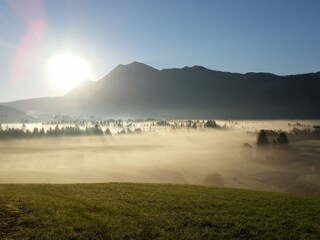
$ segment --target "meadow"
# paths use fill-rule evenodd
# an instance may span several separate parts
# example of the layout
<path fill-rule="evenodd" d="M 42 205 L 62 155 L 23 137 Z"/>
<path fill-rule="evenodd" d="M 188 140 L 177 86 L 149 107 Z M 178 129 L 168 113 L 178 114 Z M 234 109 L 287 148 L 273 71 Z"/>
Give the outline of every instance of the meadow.
<path fill-rule="evenodd" d="M 203 186 L 155 184 L 107 183 L 105 184 L 66 184 L 52 185 L 40 184 L 32 185 L 28 184 L 0 185 L 0 239 L 319 239 L 320 233 L 320 198 L 289 194 L 264 192 Z"/>
<path fill-rule="evenodd" d="M 103 125 L 99 126 L 99 134 L 83 134 L 87 127 L 83 126 L 79 136 L 68 136 L 64 130 L 58 134 L 40 135 L 31 135 L 27 130 L 31 131 L 36 127 L 45 131 L 55 128 L 57 123 L 44 124 L 38 123 L 2 125 L 2 129 L 18 128 L 29 134 L 0 139 L 0 239 L 319 239 L 320 233 L 320 140 L 312 137 L 311 131 L 320 121 L 217 121 L 219 128 L 204 127 L 203 122 L 179 121 L 154 124 L 144 122 L 117 126 Z M 257 133 L 261 129 L 268 129 L 270 134 L 270 142 L 279 131 L 287 131 L 290 141 L 288 146 L 273 144 L 263 148 L 256 147 Z M 71 123 L 58 123 L 62 130 Z M 109 127 L 112 134 L 101 134 Z M 93 122 L 89 129 L 95 129 Z"/>

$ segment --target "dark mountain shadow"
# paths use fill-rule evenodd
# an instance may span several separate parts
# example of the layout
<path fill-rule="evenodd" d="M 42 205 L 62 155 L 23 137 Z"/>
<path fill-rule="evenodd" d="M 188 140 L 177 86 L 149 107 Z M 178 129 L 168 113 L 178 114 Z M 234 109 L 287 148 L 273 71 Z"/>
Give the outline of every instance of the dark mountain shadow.
<path fill-rule="evenodd" d="M 63 97 L 22 100 L 4 104 L 26 111 L 45 113 L 74 114 L 88 114 L 106 117 L 160 117 L 209 118 L 229 118 L 262 119 L 297 118 L 319 118 L 320 114 L 318 110 L 320 106 L 320 72 L 286 76 L 279 76 L 268 73 L 248 73 L 244 74 L 215 71 L 199 66 L 158 70 L 142 63 L 134 62 L 127 65 L 119 65 L 99 81 L 93 82 L 87 82 L 75 88 Z"/>
<path fill-rule="evenodd" d="M 0 123 L 7 123 L 18 122 L 27 121 L 31 120 L 31 117 L 27 115 L 23 112 L 19 110 L 15 109 L 11 107 L 0 105 Z"/>

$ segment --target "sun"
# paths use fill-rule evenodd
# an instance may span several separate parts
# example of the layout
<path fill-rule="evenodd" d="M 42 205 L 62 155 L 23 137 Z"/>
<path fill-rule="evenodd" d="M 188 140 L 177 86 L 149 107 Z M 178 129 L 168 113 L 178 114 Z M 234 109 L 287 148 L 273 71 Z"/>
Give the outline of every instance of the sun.
<path fill-rule="evenodd" d="M 56 87 L 60 89 L 65 92 L 70 90 L 83 81 L 87 79 L 92 79 L 92 70 L 90 65 L 85 59 L 70 52 L 66 52 L 59 55 L 55 56 L 48 61 L 47 66 L 47 70 L 48 78 L 52 83 Z"/>

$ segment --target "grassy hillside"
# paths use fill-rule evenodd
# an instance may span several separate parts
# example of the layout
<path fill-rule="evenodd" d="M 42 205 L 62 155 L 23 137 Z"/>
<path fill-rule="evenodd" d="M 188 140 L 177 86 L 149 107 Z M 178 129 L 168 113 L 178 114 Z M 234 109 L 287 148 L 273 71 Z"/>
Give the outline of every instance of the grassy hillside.
<path fill-rule="evenodd" d="M 320 197 L 308 197 L 296 195 L 229 189 L 200 186 L 181 185 L 145 184 L 110 183 L 106 184 L 47 185 L 0 185 L 0 239 L 214 239 L 218 238 L 225 239 L 320 239 Z"/>

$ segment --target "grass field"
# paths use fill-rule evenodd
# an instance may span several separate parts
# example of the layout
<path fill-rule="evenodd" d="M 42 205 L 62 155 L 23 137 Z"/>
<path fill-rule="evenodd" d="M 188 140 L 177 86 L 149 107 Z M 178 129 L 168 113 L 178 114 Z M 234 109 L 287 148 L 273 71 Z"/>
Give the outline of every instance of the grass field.
<path fill-rule="evenodd" d="M 115 183 L 105 184 L 41 185 L 20 184 L 0 185 L 0 239 L 218 239 L 320 239 L 320 196 L 305 196 L 289 194 L 252 191 L 245 190 L 186 185 L 150 184 Z"/>

